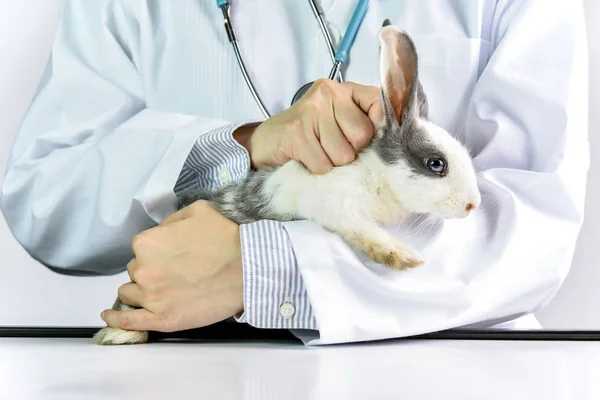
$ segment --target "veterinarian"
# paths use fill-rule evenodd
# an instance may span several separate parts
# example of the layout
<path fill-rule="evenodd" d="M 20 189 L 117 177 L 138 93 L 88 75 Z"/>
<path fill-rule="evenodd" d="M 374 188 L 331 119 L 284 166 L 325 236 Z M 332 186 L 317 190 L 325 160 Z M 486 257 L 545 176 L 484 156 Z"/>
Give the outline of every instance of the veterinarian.
<path fill-rule="evenodd" d="M 1 195 L 1 206 L 13 234 L 32 256 L 60 274 L 105 275 L 128 271 L 131 280 L 117 290 L 123 302 L 142 309 L 122 312 L 107 310 L 101 315 L 108 325 L 131 330 L 177 331 L 209 325 L 230 317 L 259 329 L 289 329 L 309 345 L 393 338 L 464 326 L 534 328 L 538 325 L 531 313 L 550 301 L 567 274 L 582 221 L 588 161 L 587 122 L 587 60 L 582 3 L 537 0 L 371 1 L 342 69 L 344 83 L 327 79 L 332 67 L 331 52 L 307 1 L 232 1 L 230 16 L 249 77 L 271 117 L 266 119 L 243 75 L 223 25 L 223 12 L 210 0 L 161 1 L 63 0 L 60 24 L 48 66 L 16 139 Z M 201 202 L 173 213 L 178 194 L 191 186 L 210 190 L 242 179 L 251 168 L 262 169 L 296 159 L 317 175 L 350 162 L 371 140 L 380 119 L 377 33 L 385 17 L 412 36 L 419 54 L 419 75 L 429 98 L 429 118 L 454 134 L 471 150 L 483 202 L 468 218 L 425 224 L 416 221 L 389 228 L 419 249 L 427 261 L 424 266 L 408 272 L 392 271 L 369 261 L 339 237 L 308 221 L 283 223 L 266 220 L 239 226 Z M 356 6 L 356 0 L 320 0 L 325 26 L 337 50 Z M 290 102 L 302 84 L 317 81 L 293 107 Z"/>

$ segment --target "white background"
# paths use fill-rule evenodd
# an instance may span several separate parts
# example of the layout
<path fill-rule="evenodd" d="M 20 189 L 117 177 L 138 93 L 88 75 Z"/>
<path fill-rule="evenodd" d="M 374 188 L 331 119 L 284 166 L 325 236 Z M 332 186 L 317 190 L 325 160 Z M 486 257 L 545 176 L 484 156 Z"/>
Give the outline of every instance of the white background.
<path fill-rule="evenodd" d="M 108 277 L 73 277 L 56 274 L 30 258 L 12 236 L 0 212 L 0 325 L 19 326 L 35 325 L 100 326 L 105 325 L 98 315 L 102 310 L 111 306 L 115 299 L 118 286 L 128 280 L 124 274 Z M 49 55 L 59 16 L 60 0 L 0 0 L 0 177 L 3 177 L 12 141 L 27 108 L 33 96 Z"/>
<path fill-rule="evenodd" d="M 32 260 L 13 238 L 0 214 L 0 325 L 66 325 L 70 326 L 103 325 L 98 313 L 112 304 L 118 286 L 128 280 L 125 273 L 110 277 L 70 277 L 54 273 Z M 592 154 L 585 222 L 579 240 L 571 271 L 562 288 L 551 303 L 536 315 L 544 327 L 559 329 L 600 329 L 600 270 L 598 266 L 598 257 L 595 253 L 600 235 L 600 182 L 595 175 L 600 172 L 600 162 L 594 156 L 600 149 L 600 36 L 600 0 L 585 0 L 590 57 L 590 138 Z M 49 53 L 57 23 L 60 0 L 0 0 L 0 180 L 4 173 L 12 140 L 36 88 Z"/>

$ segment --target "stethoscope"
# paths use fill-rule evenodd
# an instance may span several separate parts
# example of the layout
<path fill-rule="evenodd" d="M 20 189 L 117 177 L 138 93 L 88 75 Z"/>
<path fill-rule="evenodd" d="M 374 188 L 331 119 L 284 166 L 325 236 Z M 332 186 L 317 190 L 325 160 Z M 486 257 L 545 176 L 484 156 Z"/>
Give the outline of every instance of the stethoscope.
<path fill-rule="evenodd" d="M 366 13 L 369 1 L 367 0 L 359 0 L 343 38 L 337 53 L 334 49 L 331 37 L 325 25 L 320 7 L 316 4 L 315 0 L 308 0 L 323 35 L 326 41 L 333 65 L 328 77 L 330 79 L 339 82 L 343 82 L 343 76 L 341 70 L 342 65 L 346 62 L 347 57 L 360 25 Z M 231 6 L 228 0 L 216 0 L 217 5 L 222 11 L 224 20 L 224 24 L 229 40 L 233 47 L 236 58 L 244 78 L 256 102 L 265 117 L 269 119 L 270 115 L 255 88 L 249 76 L 239 49 L 236 36 L 235 31 L 231 22 L 230 11 Z M 314 82 L 308 82 L 299 89 L 294 96 L 291 103 L 292 105 L 302 97 Z"/>

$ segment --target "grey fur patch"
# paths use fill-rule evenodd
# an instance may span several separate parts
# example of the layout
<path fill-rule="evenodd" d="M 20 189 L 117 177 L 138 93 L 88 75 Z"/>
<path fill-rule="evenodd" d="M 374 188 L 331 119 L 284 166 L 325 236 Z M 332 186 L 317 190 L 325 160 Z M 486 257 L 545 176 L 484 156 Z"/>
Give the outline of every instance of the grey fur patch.
<path fill-rule="evenodd" d="M 214 192 L 209 192 L 195 189 L 185 192 L 181 197 L 176 205 L 177 209 L 183 208 L 199 200 L 204 200 L 208 201 L 219 211 L 225 216 L 238 224 L 245 224 L 267 219 L 281 221 L 288 221 L 300 219 L 293 215 L 276 213 L 273 209 L 270 197 L 265 193 L 264 184 L 274 171 L 250 171 L 243 181 L 227 185 Z"/>
<path fill-rule="evenodd" d="M 417 126 L 416 120 L 406 121 L 399 126 L 386 126 L 382 128 L 381 136 L 375 146 L 376 151 L 383 161 L 389 165 L 395 164 L 402 160 L 405 161 L 413 174 L 418 175 L 432 177 L 440 177 L 440 175 L 427 168 L 425 164 L 425 159 L 435 157 L 443 159 L 447 167 L 447 158 L 441 150 L 432 142 L 428 139 L 428 135 L 424 128 Z"/>

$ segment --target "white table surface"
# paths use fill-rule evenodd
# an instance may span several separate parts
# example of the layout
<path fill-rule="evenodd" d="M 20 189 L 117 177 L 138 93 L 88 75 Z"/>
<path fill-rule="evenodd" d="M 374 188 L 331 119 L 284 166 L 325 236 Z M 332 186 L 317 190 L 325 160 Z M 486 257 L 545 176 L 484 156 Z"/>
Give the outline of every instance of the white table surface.
<path fill-rule="evenodd" d="M 432 341 L 391 341 L 368 344 L 308 348 L 294 342 L 171 342 L 119 347 L 103 347 L 94 345 L 88 339 L 58 339 L 0 338 L 0 399 L 187 399 L 283 400 L 336 399 L 483 399 L 487 400 L 502 399 L 554 399 L 577 400 L 600 399 L 600 343 L 590 342 Z"/>

